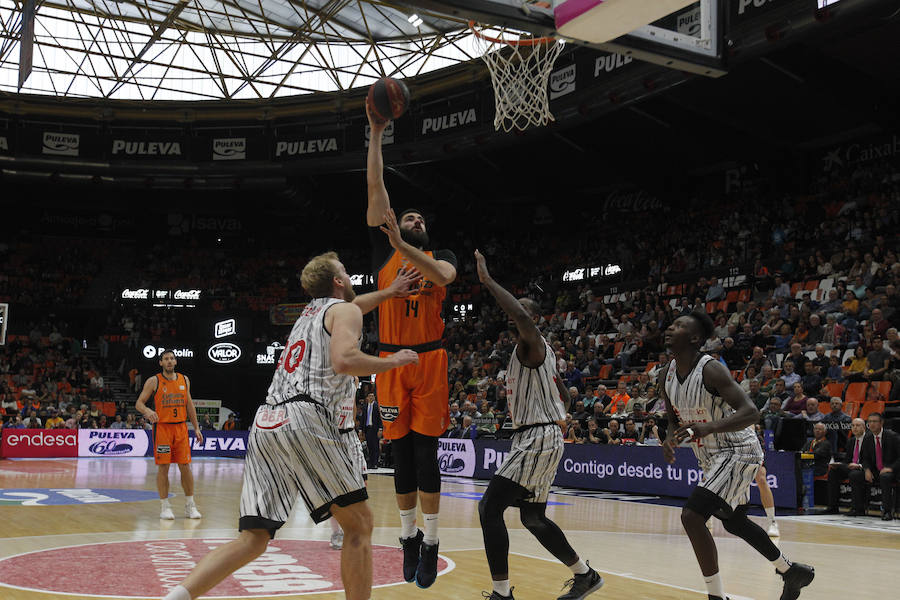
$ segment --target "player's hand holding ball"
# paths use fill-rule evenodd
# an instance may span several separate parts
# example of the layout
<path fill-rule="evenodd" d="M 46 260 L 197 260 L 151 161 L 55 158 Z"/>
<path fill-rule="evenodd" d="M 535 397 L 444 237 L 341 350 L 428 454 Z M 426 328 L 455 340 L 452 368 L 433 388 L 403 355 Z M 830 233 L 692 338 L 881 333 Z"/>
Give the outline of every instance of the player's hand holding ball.
<path fill-rule="evenodd" d="M 399 367 L 419 362 L 418 355 L 415 351 L 408 349 L 402 349 L 392 355 L 397 367 Z"/>
<path fill-rule="evenodd" d="M 404 114 L 409 105 L 409 91 L 406 85 L 400 80 L 388 77 L 383 77 L 370 86 L 366 100 L 366 111 L 372 133 L 381 133 L 386 127 L 388 122 L 398 118 Z"/>

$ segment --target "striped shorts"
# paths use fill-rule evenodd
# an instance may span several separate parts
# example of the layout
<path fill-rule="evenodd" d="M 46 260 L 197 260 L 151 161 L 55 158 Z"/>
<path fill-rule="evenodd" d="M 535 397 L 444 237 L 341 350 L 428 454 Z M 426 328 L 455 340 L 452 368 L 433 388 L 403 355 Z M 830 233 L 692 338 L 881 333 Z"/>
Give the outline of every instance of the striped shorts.
<path fill-rule="evenodd" d="M 760 455 L 752 454 L 737 454 L 732 452 L 721 451 L 712 456 L 708 464 L 703 466 L 704 477 L 699 486 L 711 491 L 722 499 L 733 509 L 741 505 L 749 503 L 750 497 L 750 486 L 763 460 Z"/>
<path fill-rule="evenodd" d="M 304 402 L 293 402 L 273 407 L 265 404 L 258 409 L 249 437 L 240 503 L 240 529 L 268 529 L 271 535 L 287 521 L 298 498 L 302 499 L 313 521 L 319 523 L 330 518 L 330 505 L 346 506 L 368 499 L 360 468 L 348 450 L 348 443 L 343 440 L 326 409 L 320 405 Z"/>
<path fill-rule="evenodd" d="M 348 453 L 352 462 L 354 471 L 361 473 L 363 479 L 367 479 L 367 465 L 362 444 L 358 436 L 357 432 L 354 430 L 339 434 L 345 445 Z"/>
<path fill-rule="evenodd" d="M 546 503 L 552 483 L 556 475 L 558 465 L 563 455 L 564 447 L 563 437 L 559 425 L 554 423 L 529 428 L 512 436 L 512 445 L 509 453 L 495 474 L 510 480 L 524 487 L 530 493 L 522 502 Z"/>

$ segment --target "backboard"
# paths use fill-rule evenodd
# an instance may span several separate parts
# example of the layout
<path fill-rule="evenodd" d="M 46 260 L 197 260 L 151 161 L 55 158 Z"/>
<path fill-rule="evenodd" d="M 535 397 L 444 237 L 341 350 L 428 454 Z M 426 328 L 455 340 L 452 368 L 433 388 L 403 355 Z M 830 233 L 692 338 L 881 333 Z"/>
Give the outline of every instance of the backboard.
<path fill-rule="evenodd" d="M 722 0 L 407 0 L 404 4 L 436 13 L 529 32 L 537 36 L 558 35 L 570 42 L 624 55 L 676 69 L 715 77 L 725 74 L 722 58 Z"/>

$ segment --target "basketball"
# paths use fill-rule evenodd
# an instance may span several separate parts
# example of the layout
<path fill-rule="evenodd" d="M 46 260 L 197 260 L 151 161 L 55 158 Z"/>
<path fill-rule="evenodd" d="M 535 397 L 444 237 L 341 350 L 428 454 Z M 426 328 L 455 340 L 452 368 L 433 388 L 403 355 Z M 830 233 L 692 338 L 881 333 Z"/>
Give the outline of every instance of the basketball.
<path fill-rule="evenodd" d="M 404 114 L 409 104 L 409 90 L 403 82 L 397 79 L 386 77 L 380 79 L 370 86 L 368 93 L 368 99 L 374 117 L 384 122 L 398 118 Z"/>

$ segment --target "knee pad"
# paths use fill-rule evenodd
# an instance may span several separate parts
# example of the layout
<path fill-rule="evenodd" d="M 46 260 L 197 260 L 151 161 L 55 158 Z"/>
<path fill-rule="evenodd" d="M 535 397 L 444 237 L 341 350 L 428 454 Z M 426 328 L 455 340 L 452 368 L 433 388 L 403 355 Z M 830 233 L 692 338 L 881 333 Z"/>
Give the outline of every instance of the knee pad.
<path fill-rule="evenodd" d="M 398 494 L 405 494 L 417 491 L 418 487 L 416 468 L 414 460 L 414 453 L 412 433 L 391 441 L 391 451 L 394 464 L 394 476 L 395 492 Z"/>
<path fill-rule="evenodd" d="M 740 506 L 734 510 L 733 514 L 729 518 L 722 520 L 722 524 L 726 531 L 738 537 L 742 537 L 740 534 L 746 530 L 746 526 L 749 521 L 746 514 L 747 508 L 746 506 Z"/>
<path fill-rule="evenodd" d="M 413 459 L 417 486 L 420 491 L 428 493 L 440 493 L 441 482 L 439 466 L 437 460 L 438 438 L 420 434 L 412 431 Z"/>

